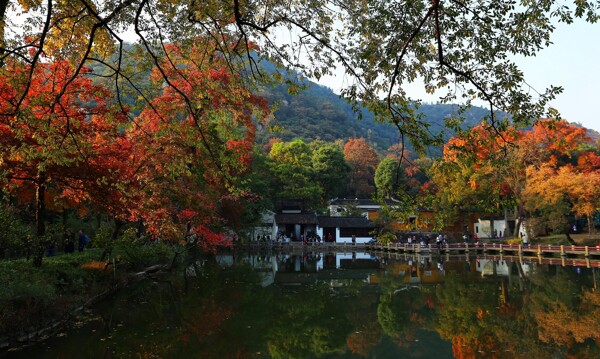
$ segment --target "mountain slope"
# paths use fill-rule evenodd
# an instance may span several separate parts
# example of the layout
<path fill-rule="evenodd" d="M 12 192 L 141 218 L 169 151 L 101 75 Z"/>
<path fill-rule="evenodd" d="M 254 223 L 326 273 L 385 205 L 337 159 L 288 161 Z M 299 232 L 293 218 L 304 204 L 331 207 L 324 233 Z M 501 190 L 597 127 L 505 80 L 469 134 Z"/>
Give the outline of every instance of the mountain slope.
<path fill-rule="evenodd" d="M 278 107 L 275 112 L 275 124 L 282 128 L 281 132 L 273 134 L 263 134 L 259 141 L 266 142 L 268 136 L 279 137 L 286 141 L 299 138 L 307 141 L 317 139 L 332 141 L 354 137 L 365 137 L 379 149 L 383 150 L 398 142 L 400 137 L 396 128 L 388 124 L 383 124 L 375 121 L 373 114 L 365 110 L 360 121 L 358 115 L 346 101 L 342 99 L 329 88 L 310 82 L 307 89 L 297 94 L 289 94 L 286 85 L 278 85 L 271 88 L 263 88 L 261 94 Z M 458 115 L 458 106 L 447 104 L 422 104 L 418 112 L 422 113 L 429 124 L 431 133 L 437 134 L 444 129 L 444 118 Z M 461 127 L 465 128 L 479 124 L 482 118 L 488 114 L 488 110 L 477 107 L 472 107 L 463 114 L 465 121 Z M 445 137 L 451 137 L 450 131 Z"/>

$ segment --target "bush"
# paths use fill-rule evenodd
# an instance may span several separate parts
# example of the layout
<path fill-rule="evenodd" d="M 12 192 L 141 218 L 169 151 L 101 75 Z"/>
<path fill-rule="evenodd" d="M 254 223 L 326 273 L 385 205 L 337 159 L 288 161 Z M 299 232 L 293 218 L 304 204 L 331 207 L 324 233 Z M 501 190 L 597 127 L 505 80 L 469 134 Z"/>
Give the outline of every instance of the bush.
<path fill-rule="evenodd" d="M 522 244 L 523 242 L 524 241 L 520 238 L 510 238 L 512 239 L 507 239 L 506 242 L 508 244 Z"/>
<path fill-rule="evenodd" d="M 59 319 L 70 313 L 89 299 L 108 289 L 114 280 L 115 271 L 119 269 L 119 273 L 130 270 L 138 270 L 159 263 L 169 263 L 175 252 L 174 247 L 166 243 L 152 243 L 142 244 L 134 241 L 135 235 L 126 231 L 125 235 L 115 242 L 114 258 L 118 268 L 105 269 L 104 262 L 98 261 L 102 252 L 101 248 L 87 249 L 80 253 L 67 254 L 45 258 L 42 267 L 34 268 L 31 261 L 25 259 L 11 260 L 0 260 L 0 322 L 0 335 L 18 335 L 30 330 L 45 327 L 53 320 Z"/>
<path fill-rule="evenodd" d="M 91 296 L 103 290 L 111 278 L 107 272 L 90 271 L 83 268 L 82 264 L 90 261 L 98 255 L 97 251 L 85 251 L 85 252 L 46 258 L 41 268 L 34 268 L 30 261 L 23 259 L 8 261 L 0 261 L 0 318 L 0 333 L 21 333 L 29 329 L 42 327 L 54 319 L 60 318 L 84 302 Z"/>
<path fill-rule="evenodd" d="M 114 226 L 107 223 L 103 223 L 96 233 L 93 238 L 90 238 L 89 246 L 102 249 L 109 254 L 111 252 L 113 244 L 111 238 L 112 238 L 112 234 L 114 230 Z"/>
<path fill-rule="evenodd" d="M 2 262 L 0 268 L 0 280 L 3 284 L 0 288 L 0 333 L 19 332 L 36 324 L 45 321 L 49 314 L 49 309 L 55 301 L 57 296 L 54 286 L 43 273 L 31 269 L 31 264 L 21 259 L 20 261 Z"/>
<path fill-rule="evenodd" d="M 397 238 L 395 234 L 391 233 L 386 233 L 379 235 L 377 238 L 377 242 L 384 245 L 389 245 L 395 241 L 397 240 Z"/>
<path fill-rule="evenodd" d="M 11 207 L 4 206 L 0 206 L 0 258 L 5 258 L 14 257 L 15 254 L 23 252 L 27 246 L 27 240 L 30 236 L 28 227 L 24 225 L 18 217 L 15 210 Z"/>
<path fill-rule="evenodd" d="M 171 245 L 160 242 L 159 243 L 155 243 L 140 245 L 134 243 L 128 244 L 121 244 L 115 247 L 116 257 L 119 262 L 126 265 L 127 268 L 133 270 L 142 269 L 154 264 L 161 263 L 168 263 L 175 253 L 173 248 Z"/>

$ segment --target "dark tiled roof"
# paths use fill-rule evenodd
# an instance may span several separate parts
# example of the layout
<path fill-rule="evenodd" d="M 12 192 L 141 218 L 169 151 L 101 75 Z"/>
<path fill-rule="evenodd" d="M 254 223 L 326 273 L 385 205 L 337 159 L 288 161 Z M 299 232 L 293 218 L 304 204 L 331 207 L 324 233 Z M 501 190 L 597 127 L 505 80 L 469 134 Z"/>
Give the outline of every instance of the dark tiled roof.
<path fill-rule="evenodd" d="M 345 198 L 341 199 L 338 198 L 330 201 L 330 205 L 335 205 L 344 206 L 348 205 L 363 206 L 378 206 L 382 205 L 379 202 L 369 199 L 354 198 L 346 199 Z M 384 199 L 385 203 L 388 205 L 397 205 L 398 201 L 391 199 Z"/>
<path fill-rule="evenodd" d="M 279 199 L 275 201 L 275 208 L 277 211 L 286 210 L 298 210 L 300 211 L 306 208 L 306 206 L 303 200 L 302 200 Z"/>
<path fill-rule="evenodd" d="M 347 205 L 366 206 L 374 206 L 379 205 L 377 202 L 369 199 L 347 199 L 343 198 L 345 199 L 336 199 L 331 201 L 330 204 L 333 205 Z"/>
<path fill-rule="evenodd" d="M 373 228 L 375 227 L 373 223 L 367 219 L 363 217 L 339 217 L 319 216 L 318 219 L 318 223 L 320 227 L 325 227 L 348 228 Z"/>
<path fill-rule="evenodd" d="M 275 220 L 277 224 L 317 224 L 317 218 L 316 214 L 304 213 L 280 213 L 275 215 Z"/>

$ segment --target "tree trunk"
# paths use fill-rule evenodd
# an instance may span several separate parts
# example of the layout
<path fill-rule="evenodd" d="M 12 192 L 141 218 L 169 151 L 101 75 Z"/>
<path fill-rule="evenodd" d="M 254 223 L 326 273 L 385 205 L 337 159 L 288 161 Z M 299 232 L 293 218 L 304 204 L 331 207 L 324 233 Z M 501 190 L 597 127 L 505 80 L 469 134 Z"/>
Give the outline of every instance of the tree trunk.
<path fill-rule="evenodd" d="M 467 214 L 462 210 L 461 209 L 460 214 L 461 227 L 463 231 L 463 235 L 467 233 L 469 231 L 469 227 L 468 223 Z M 459 236 L 460 238 L 460 235 Z"/>
<path fill-rule="evenodd" d="M 140 218 L 137 222 L 137 233 L 136 231 L 137 238 L 141 238 L 142 235 L 144 231 L 144 227 L 143 222 Z"/>
<path fill-rule="evenodd" d="M 568 229 L 565 234 L 568 241 L 571 245 L 575 245 L 576 243 L 572 238 L 568 232 Z"/>
<path fill-rule="evenodd" d="M 523 206 L 520 200 L 519 201 L 516 208 L 516 222 L 513 234 L 514 239 L 515 238 L 519 238 L 521 224 L 522 224 L 524 216 Z"/>
<path fill-rule="evenodd" d="M 68 214 L 67 210 L 63 205 L 62 214 L 62 220 L 63 230 L 66 230 L 68 222 Z"/>
<path fill-rule="evenodd" d="M 105 260 L 106 258 L 112 254 L 112 247 L 115 240 L 117 239 L 120 232 L 122 228 L 125 224 L 125 222 L 115 218 L 114 223 L 115 221 L 115 226 L 110 238 L 109 238 L 108 242 L 105 247 L 101 256 L 101 260 Z"/>
<path fill-rule="evenodd" d="M 46 190 L 45 175 L 40 173 L 36 182 L 36 194 L 35 198 L 36 204 L 35 212 L 36 230 L 36 236 L 40 237 L 45 235 L 45 221 L 44 223 L 45 215 L 45 188 Z"/>
<path fill-rule="evenodd" d="M 519 236 L 520 230 L 519 232 L 521 225 L 522 219 L 519 215 L 519 217 L 517 217 L 515 224 L 515 228 L 513 232 L 513 238 L 520 238 L 520 234 Z"/>
<path fill-rule="evenodd" d="M 5 36 L 4 37 L 5 24 L 5 15 L 9 0 L 0 0 L 0 57 L 4 55 L 5 41 L 4 42 Z M 0 67 L 3 67 L 4 61 L 0 59 Z"/>
<path fill-rule="evenodd" d="M 33 245 L 33 263 L 34 267 L 41 267 L 46 244 L 44 238 L 46 233 L 45 222 L 45 200 L 46 178 L 45 173 L 39 173 L 35 184 L 36 192 L 35 199 L 36 203 L 35 210 L 35 237 Z"/>

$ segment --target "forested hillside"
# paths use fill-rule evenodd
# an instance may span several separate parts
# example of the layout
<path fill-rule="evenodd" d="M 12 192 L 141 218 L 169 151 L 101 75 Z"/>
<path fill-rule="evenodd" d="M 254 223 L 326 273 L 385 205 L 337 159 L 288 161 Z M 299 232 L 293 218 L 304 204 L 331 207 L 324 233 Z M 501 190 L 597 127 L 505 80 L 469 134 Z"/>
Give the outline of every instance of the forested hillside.
<path fill-rule="evenodd" d="M 271 125 L 276 125 L 280 132 L 270 133 L 264 130 L 258 140 L 265 143 L 268 138 L 275 136 L 287 141 L 297 138 L 307 141 L 319 138 L 326 141 L 356 137 L 365 137 L 379 149 L 386 149 L 399 141 L 399 134 L 397 130 L 389 125 L 375 121 L 373 114 L 365 110 L 362 114 L 362 118 L 353 110 L 351 105 L 328 88 L 312 82 L 306 81 L 307 88 L 296 94 L 290 94 L 285 84 L 278 85 L 271 88 L 264 88 L 261 94 L 268 99 L 271 104 L 275 104 L 277 109 L 274 113 L 275 121 Z M 457 106 L 449 104 L 422 104 L 419 110 L 430 125 L 430 131 L 434 134 L 438 134 L 444 127 L 444 119 L 448 117 L 457 116 Z M 473 107 L 461 115 L 465 117 L 463 128 L 469 127 L 479 124 L 481 120 L 489 111 L 479 107 Z M 446 129 L 446 139 L 453 135 Z M 439 152 L 432 149 L 434 154 Z"/>
<path fill-rule="evenodd" d="M 277 125 L 279 132 L 271 133 L 264 130 L 259 136 L 258 141 L 264 143 L 271 137 L 278 137 L 285 141 L 289 141 L 297 138 L 307 141 L 313 140 L 318 138 L 327 141 L 357 137 L 365 137 L 380 150 L 386 149 L 399 141 L 399 132 L 390 125 L 375 121 L 373 114 L 365 110 L 362 114 L 362 119 L 359 119 L 359 114 L 353 111 L 351 105 L 327 87 L 305 80 L 306 89 L 294 94 L 289 93 L 285 84 L 263 89 L 261 95 L 267 98 L 271 104 L 275 104 L 277 109 L 274 113 L 275 119 L 271 125 Z M 445 139 L 451 138 L 454 133 L 444 126 L 444 119 L 454 116 L 458 116 L 458 106 L 450 104 L 434 103 L 423 103 L 417 111 L 424 115 L 425 121 L 430 124 L 430 131 L 434 135 L 445 129 Z M 489 114 L 487 109 L 480 107 L 473 107 L 459 115 L 464 117 L 463 129 L 480 124 L 483 117 Z M 600 140 L 600 133 L 592 129 L 588 129 L 587 134 L 594 141 Z M 440 154 L 441 149 L 430 148 L 429 155 L 436 156 Z M 576 124 L 576 119 L 570 119 Z"/>

